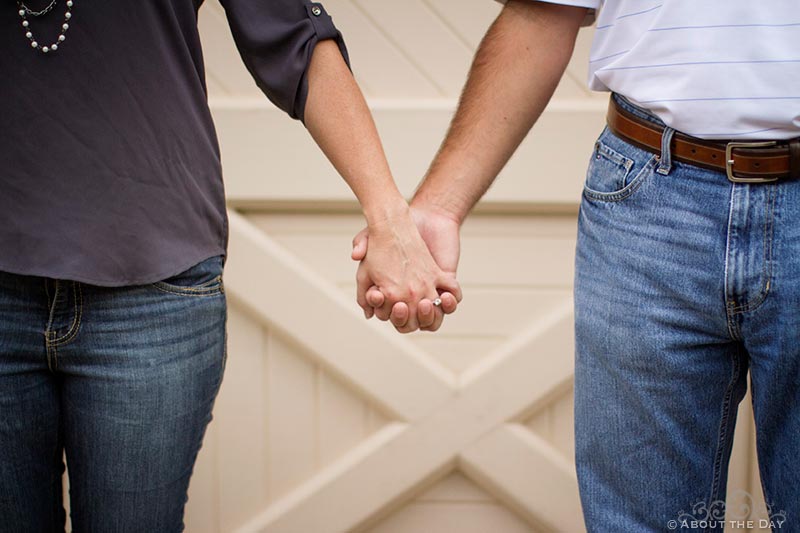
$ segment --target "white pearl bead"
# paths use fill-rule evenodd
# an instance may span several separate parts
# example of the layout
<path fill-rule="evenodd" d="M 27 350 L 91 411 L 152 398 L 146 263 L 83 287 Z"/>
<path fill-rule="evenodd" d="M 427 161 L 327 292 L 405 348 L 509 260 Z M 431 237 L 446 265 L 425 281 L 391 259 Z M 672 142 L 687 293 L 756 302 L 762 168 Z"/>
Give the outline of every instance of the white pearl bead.
<path fill-rule="evenodd" d="M 69 29 L 69 25 L 65 23 L 64 25 L 63 23 L 62 29 L 65 31 Z"/>
<path fill-rule="evenodd" d="M 50 51 L 49 47 L 46 46 L 42 48 L 42 52 L 44 53 L 48 53 Z"/>
<path fill-rule="evenodd" d="M 66 4 L 68 7 L 72 7 L 73 6 L 73 2 L 72 0 L 68 0 Z"/>
<path fill-rule="evenodd" d="M 26 13 L 25 10 L 19 10 L 19 15 L 21 16 L 25 16 Z"/>
<path fill-rule="evenodd" d="M 67 12 L 65 14 L 65 19 L 69 20 L 71 17 L 72 16 L 71 13 Z"/>
<path fill-rule="evenodd" d="M 58 50 L 58 45 L 54 43 L 55 44 L 52 44 L 50 48 L 51 48 L 52 51 L 54 51 Z"/>
<path fill-rule="evenodd" d="M 34 36 L 33 35 L 31 32 L 27 32 L 26 35 L 27 38 L 30 39 Z"/>
<path fill-rule="evenodd" d="M 38 48 L 38 42 L 34 41 L 31 43 L 31 47 L 34 48 Z"/>
<path fill-rule="evenodd" d="M 27 28 L 29 26 L 29 22 L 26 20 L 22 22 L 23 27 Z"/>
<path fill-rule="evenodd" d="M 62 42 L 67 38 L 64 35 L 60 35 L 58 38 L 59 43 L 60 42 Z"/>

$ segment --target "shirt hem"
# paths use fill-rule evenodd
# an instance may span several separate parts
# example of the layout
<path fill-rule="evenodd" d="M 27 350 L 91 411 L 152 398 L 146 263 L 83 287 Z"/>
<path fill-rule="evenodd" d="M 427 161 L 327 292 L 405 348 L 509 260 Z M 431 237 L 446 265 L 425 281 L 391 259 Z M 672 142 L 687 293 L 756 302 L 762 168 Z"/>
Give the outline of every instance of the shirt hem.
<path fill-rule="evenodd" d="M 0 262 L 0 272 L 17 275 L 38 277 L 79 282 L 104 287 L 119 287 L 143 285 L 154 283 L 178 274 L 207 259 L 221 254 L 224 260 L 227 254 L 225 249 L 217 247 L 203 252 L 196 257 L 185 263 L 181 263 L 179 267 L 170 267 L 170 269 L 160 273 L 120 280 L 106 278 L 102 279 L 93 278 L 76 273 L 60 272 L 54 270 L 8 266 Z"/>

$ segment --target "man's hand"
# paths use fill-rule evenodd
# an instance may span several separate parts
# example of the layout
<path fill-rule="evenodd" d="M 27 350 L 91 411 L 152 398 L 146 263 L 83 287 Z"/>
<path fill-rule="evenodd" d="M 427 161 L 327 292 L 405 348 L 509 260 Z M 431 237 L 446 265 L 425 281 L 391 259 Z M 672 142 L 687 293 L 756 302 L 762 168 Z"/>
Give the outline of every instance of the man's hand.
<path fill-rule="evenodd" d="M 360 262 L 357 275 L 357 300 L 368 318 L 374 313 L 385 320 L 390 318 L 398 331 L 405 333 L 417 330 L 422 326 L 428 329 L 441 324 L 442 311 L 433 306 L 433 300 L 438 297 L 438 291 L 444 291 L 448 297 L 442 297 L 442 308 L 453 310 L 461 298 L 461 289 L 455 278 L 455 266 L 450 273 L 440 267 L 431 255 L 417 228 L 411 209 L 406 211 L 380 222 L 373 222 L 360 235 L 367 233 L 370 239 L 368 252 L 365 235 L 361 247 L 355 239 L 353 256 L 358 255 Z M 455 265 L 457 264 L 458 244 L 456 243 Z M 403 309 L 397 313 L 393 312 L 394 308 Z M 372 301 L 367 302 L 368 292 Z M 380 294 L 380 301 L 375 297 Z"/>
<path fill-rule="evenodd" d="M 443 272 L 455 279 L 460 253 L 459 223 L 446 215 L 423 207 L 411 207 L 411 214 L 421 236 L 438 266 Z M 376 285 L 372 285 L 365 294 L 365 315 L 368 319 L 375 314 L 381 320 L 391 320 L 397 329 L 406 329 L 412 320 L 412 311 L 406 302 L 396 302 L 387 312 L 385 295 Z M 420 329 L 428 331 L 437 331 L 441 325 L 445 314 L 455 313 L 461 297 L 460 293 L 452 293 L 439 286 L 439 297 L 441 301 L 441 310 L 437 309 L 429 298 L 422 299 L 417 306 L 416 321 Z M 358 261 L 363 260 L 367 253 L 370 235 L 369 228 L 365 228 L 354 237 L 353 244 L 352 259 Z"/>

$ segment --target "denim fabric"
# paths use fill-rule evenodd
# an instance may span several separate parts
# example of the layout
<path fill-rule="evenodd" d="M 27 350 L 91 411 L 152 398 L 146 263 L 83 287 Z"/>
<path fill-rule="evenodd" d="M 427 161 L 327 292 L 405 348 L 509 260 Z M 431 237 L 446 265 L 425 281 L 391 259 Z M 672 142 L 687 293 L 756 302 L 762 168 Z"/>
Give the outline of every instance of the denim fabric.
<path fill-rule="evenodd" d="M 214 256 L 171 278 L 151 284 L 108 288 L 76 282 L 0 272 L 0 532 L 63 532 L 65 516 L 61 500 L 64 450 L 69 474 L 72 524 L 75 532 L 181 532 L 189 479 L 223 374 L 226 355 L 226 302 L 222 281 L 222 256 Z"/>
<path fill-rule="evenodd" d="M 628 144 L 605 129 L 598 139 L 589 164 L 579 216 L 575 288 L 576 341 L 575 411 L 577 472 L 587 529 L 592 532 L 667 532 L 683 511 L 691 515 L 695 503 L 719 509 L 725 497 L 727 471 L 738 405 L 745 394 L 750 370 L 757 432 L 758 459 L 766 499 L 776 519 L 787 519 L 780 530 L 800 531 L 800 352 L 800 181 L 765 184 L 733 184 L 722 174 L 672 160 L 666 172 L 660 172 L 670 154 L 659 156 Z M 722 531 L 722 522 L 710 520 L 707 527 L 676 528 L 681 531 Z M 648 116 L 623 100 L 622 105 L 642 116 Z"/>

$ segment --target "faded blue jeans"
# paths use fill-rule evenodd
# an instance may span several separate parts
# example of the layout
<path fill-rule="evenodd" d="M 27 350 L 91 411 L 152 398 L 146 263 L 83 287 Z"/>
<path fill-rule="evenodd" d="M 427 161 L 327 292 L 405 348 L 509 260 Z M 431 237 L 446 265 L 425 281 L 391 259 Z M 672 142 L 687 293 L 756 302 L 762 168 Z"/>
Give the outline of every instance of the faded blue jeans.
<path fill-rule="evenodd" d="M 189 479 L 221 380 L 225 363 L 226 301 L 222 284 L 222 257 L 208 259 L 180 274 L 154 284 L 109 288 L 68 281 L 0 272 L 0 532 L 64 532 L 65 513 L 62 504 L 63 455 L 66 451 L 73 530 L 80 533 L 181 532 Z"/>
<path fill-rule="evenodd" d="M 722 523 L 712 519 L 725 498 L 727 472 L 738 405 L 745 394 L 750 370 L 759 464 L 765 496 L 776 521 L 786 520 L 774 531 L 800 531 L 800 257 L 800 181 L 765 184 L 732 184 L 723 174 L 672 161 L 668 148 L 659 156 L 633 146 L 604 129 L 597 142 L 589 165 L 579 217 L 575 289 L 576 337 L 575 413 L 577 470 L 586 526 L 592 532 L 722 531 Z M 682 514 L 706 520 L 676 522 Z M 623 101 L 624 107 L 645 117 L 642 112 Z"/>

